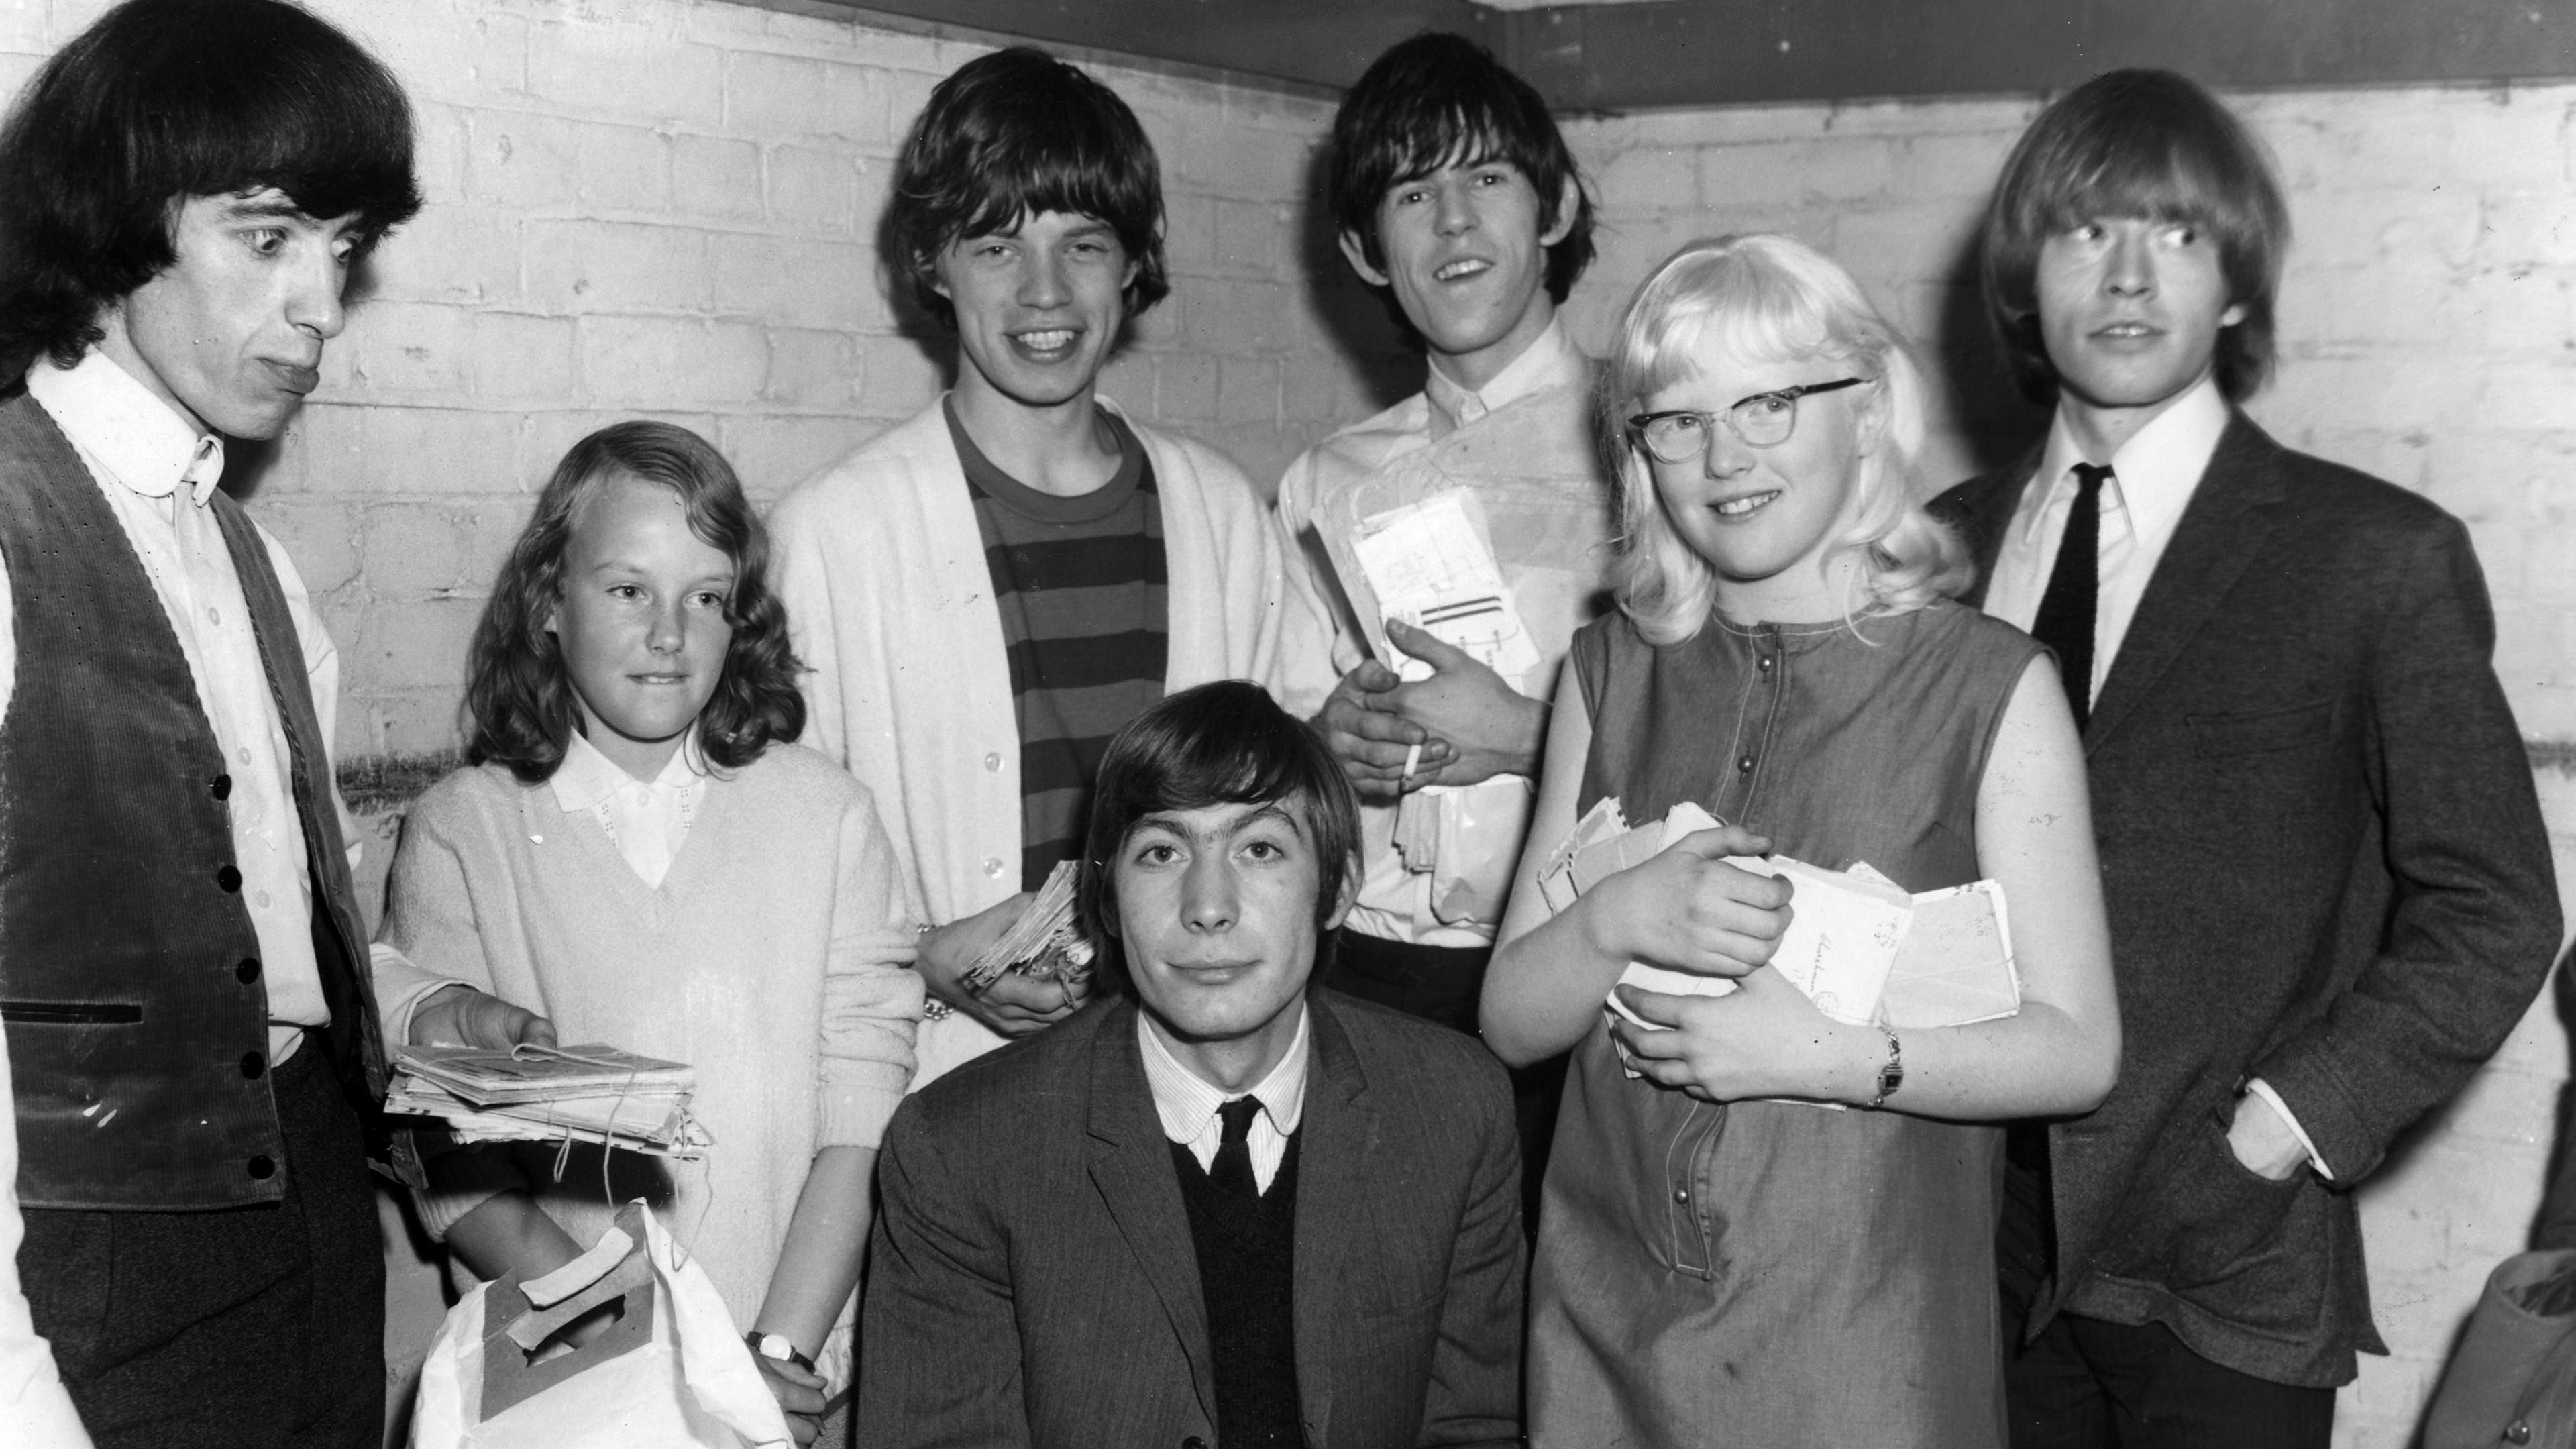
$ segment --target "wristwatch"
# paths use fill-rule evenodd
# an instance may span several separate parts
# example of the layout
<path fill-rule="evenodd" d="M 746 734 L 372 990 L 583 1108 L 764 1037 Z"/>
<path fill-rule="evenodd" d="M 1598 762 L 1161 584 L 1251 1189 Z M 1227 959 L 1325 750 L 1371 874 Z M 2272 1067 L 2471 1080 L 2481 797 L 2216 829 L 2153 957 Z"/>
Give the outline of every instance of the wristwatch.
<path fill-rule="evenodd" d="M 815 1371 L 814 1361 L 807 1355 L 797 1349 L 785 1335 L 752 1331 L 744 1335 L 746 1344 L 756 1355 L 776 1361 L 790 1363 L 810 1373 Z"/>
<path fill-rule="evenodd" d="M 1888 1053 L 1877 1074 L 1875 1095 L 1866 1105 L 1865 1110 L 1878 1110 L 1902 1084 L 1905 1075 L 1900 1043 L 1896 1033 L 1882 1029 L 1887 1041 Z"/>

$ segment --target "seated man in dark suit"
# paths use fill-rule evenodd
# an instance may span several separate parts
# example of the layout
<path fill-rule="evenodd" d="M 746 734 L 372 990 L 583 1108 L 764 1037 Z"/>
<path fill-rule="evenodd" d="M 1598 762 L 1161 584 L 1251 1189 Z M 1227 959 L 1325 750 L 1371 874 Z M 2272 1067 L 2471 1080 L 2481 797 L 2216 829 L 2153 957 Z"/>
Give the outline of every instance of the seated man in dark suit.
<path fill-rule="evenodd" d="M 2330 1442 L 2335 1387 L 2355 1377 L 2355 1351 L 2385 1352 L 2372 1324 L 2354 1194 L 2401 1130 L 2456 1090 L 2516 1023 L 2545 974 L 2560 931 L 2550 857 L 2527 755 L 2492 666 L 2494 616 L 2465 528 L 2432 503 L 2356 471 L 2281 448 L 2238 409 L 2267 373 L 2288 216 L 2262 147 L 2207 91 L 2170 72 L 2124 71 L 2097 77 L 2048 108 L 2009 159 L 1985 223 L 1983 267 L 1989 312 L 2030 393 L 2056 406 L 2047 440 L 2012 468 L 1962 485 L 1944 499 L 1980 562 L 1982 607 L 2053 646 L 2084 741 L 2112 935 L 2124 1048 L 2119 1085 L 2092 1115 L 2016 1139 L 1999 1255 L 2009 1321 L 2027 1329 L 2006 1373 L 2015 1446 L 2317 1446 Z"/>
<path fill-rule="evenodd" d="M 905 1102 L 887 1132 L 863 1330 L 857 1440 L 876 1449 L 930 1446 L 1384 1449 L 1402 1445 L 1512 1445 L 1518 1438 L 1522 1258 L 1514 1120 L 1505 1074 L 1469 1037 L 1310 987 L 1318 949 L 1349 907 L 1358 869 L 1356 805 L 1341 770 L 1319 741 L 1254 685 L 1220 681 L 1170 696 L 1117 735 L 1100 768 L 1080 888 L 1093 937 L 1122 957 L 1130 992 L 959 1069 Z"/>

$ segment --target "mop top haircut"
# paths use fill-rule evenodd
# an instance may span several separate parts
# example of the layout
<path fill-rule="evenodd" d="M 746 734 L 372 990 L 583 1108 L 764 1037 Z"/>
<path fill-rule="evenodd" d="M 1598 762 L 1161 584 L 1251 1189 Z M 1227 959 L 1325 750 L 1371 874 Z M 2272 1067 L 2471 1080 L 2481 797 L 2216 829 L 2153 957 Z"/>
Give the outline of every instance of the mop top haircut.
<path fill-rule="evenodd" d="M 1206 683 L 1167 697 L 1123 728 L 1110 742 L 1098 772 L 1077 894 L 1084 926 L 1106 956 L 1118 933 L 1114 880 L 1124 845 L 1136 823 L 1151 814 L 1227 804 L 1281 805 L 1293 819 L 1318 860 L 1316 977 L 1328 967 L 1331 937 L 1326 928 L 1338 906 L 1360 883 L 1359 818 L 1357 800 L 1338 762 L 1308 727 L 1282 709 L 1262 687 L 1238 679 Z"/>
<path fill-rule="evenodd" d="M 1123 293 L 1127 317 L 1141 316 L 1169 292 L 1164 246 L 1164 211 L 1156 153 L 1132 110 L 1107 86 L 1041 50 L 1016 46 L 974 59 L 939 83 L 909 134 L 897 162 L 884 231 L 884 253 L 908 277 L 916 303 L 953 328 L 955 309 L 938 288 L 934 260 L 959 239 L 1014 232 L 1028 217 L 1050 212 L 1082 215 L 1108 225 L 1136 270 Z"/>
<path fill-rule="evenodd" d="M 1384 270 L 1385 258 L 1376 223 L 1379 205 L 1393 186 L 1427 177 L 1451 163 L 1509 162 L 1527 178 L 1539 196 L 1542 235 L 1560 222 L 1558 210 L 1568 180 L 1575 184 L 1575 215 L 1566 235 L 1549 248 L 1545 285 L 1553 301 L 1562 304 L 1594 256 L 1592 197 L 1544 101 L 1527 82 L 1500 64 L 1486 48 L 1457 34 L 1426 32 L 1384 51 L 1346 95 L 1334 118 L 1328 194 L 1337 229 L 1358 241 L 1371 267 Z"/>
<path fill-rule="evenodd" d="M 2046 352 L 2039 325 L 2035 272 L 2046 239 L 2090 219 L 2135 218 L 2193 225 L 2216 242 L 2230 303 L 2245 308 L 2243 320 L 2221 331 L 2215 349 L 2215 381 L 2229 401 L 2242 401 L 2261 388 L 2275 358 L 2275 303 L 2291 231 L 2286 205 L 2267 152 L 2259 140 L 2209 92 L 2180 74 L 2133 68 L 2098 75 L 2048 107 L 2020 139 L 2006 164 L 1984 221 L 1980 265 L 1989 320 L 2025 394 L 2046 405 L 2056 400 L 2058 375 Z"/>
<path fill-rule="evenodd" d="M 1609 469 L 1618 480 L 1620 537 L 1612 574 L 1616 598 L 1644 638 L 1658 646 L 1683 642 L 1697 634 L 1715 608 L 1718 575 L 1674 530 L 1660 505 L 1648 457 L 1625 423 L 1653 395 L 1696 374 L 1698 355 L 1713 347 L 1747 360 L 1826 360 L 1880 392 L 1887 423 L 1879 447 L 1859 461 L 1857 518 L 1832 551 L 1858 555 L 1863 595 L 1850 601 L 1847 616 L 1911 611 L 1964 591 L 1974 574 L 1964 546 L 1911 498 L 1912 470 L 1926 431 L 1925 387 L 1903 340 L 1838 264 L 1795 239 L 1758 233 L 1697 241 L 1685 246 L 1644 280 L 1627 309 L 1603 376 L 1599 427 Z"/>
<path fill-rule="evenodd" d="M 418 211 L 410 109 L 395 77 L 339 29 L 281 0 L 126 0 L 73 40 L 40 69 L 0 135 L 0 376 L 16 377 L 41 353 L 66 368 L 103 337 L 98 314 L 176 263 L 173 232 L 178 207 L 190 198 L 235 195 L 275 187 L 304 215 L 324 221 L 354 215 L 361 252 Z"/>
<path fill-rule="evenodd" d="M 471 721 L 468 762 L 504 764 L 523 783 L 544 782 L 559 768 L 582 717 L 556 633 L 547 627 L 561 600 L 564 564 L 579 514 L 588 499 L 614 479 L 628 478 L 668 488 L 683 504 L 693 534 L 731 559 L 736 573 L 724 616 L 733 629 L 718 685 L 698 718 L 698 745 L 713 766 L 729 769 L 750 765 L 773 742 L 795 740 L 806 720 L 784 608 L 768 585 L 766 533 L 726 459 L 701 436 L 673 424 L 638 420 L 606 427 L 578 441 L 557 466 L 498 577 L 471 644 L 466 704 Z"/>

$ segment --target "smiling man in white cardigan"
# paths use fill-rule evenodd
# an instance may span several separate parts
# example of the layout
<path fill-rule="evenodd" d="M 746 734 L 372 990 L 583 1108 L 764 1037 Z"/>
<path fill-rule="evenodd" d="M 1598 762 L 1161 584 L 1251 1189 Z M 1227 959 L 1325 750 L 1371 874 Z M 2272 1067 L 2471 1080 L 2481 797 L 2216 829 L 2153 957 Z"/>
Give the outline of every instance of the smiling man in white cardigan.
<path fill-rule="evenodd" d="M 1158 163 L 1131 110 L 1103 85 L 1042 52 L 1017 47 L 973 60 L 935 89 L 896 166 L 884 248 L 924 308 L 957 332 L 957 385 L 941 401 L 792 490 L 771 516 L 810 711 L 804 741 L 841 761 L 873 791 L 923 914 L 920 966 L 931 995 L 916 1086 L 1010 1037 L 1039 1030 L 1079 1005 L 1083 988 L 1005 977 L 978 995 L 959 984 L 964 965 L 1018 916 L 1024 893 L 1079 850 L 1093 777 L 1110 735 L 1167 693 L 1210 679 L 1266 676 L 1275 648 L 1283 565 L 1257 490 L 1216 451 L 1133 423 L 1094 390 L 1124 322 L 1166 294 Z"/>

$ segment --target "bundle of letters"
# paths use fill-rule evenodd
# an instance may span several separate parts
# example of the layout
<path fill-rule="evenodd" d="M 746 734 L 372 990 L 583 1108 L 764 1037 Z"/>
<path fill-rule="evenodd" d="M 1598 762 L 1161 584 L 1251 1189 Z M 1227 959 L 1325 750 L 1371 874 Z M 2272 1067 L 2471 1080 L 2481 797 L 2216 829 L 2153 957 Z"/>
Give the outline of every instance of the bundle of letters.
<path fill-rule="evenodd" d="M 2002 885 L 1992 880 L 1910 894 L 1864 862 L 1833 871 L 1777 854 L 1768 858 L 1726 857 L 1729 863 L 1758 874 L 1788 878 L 1794 886 L 1791 922 L 1769 964 L 1835 1020 L 1900 1029 L 1966 1024 L 2014 1015 L 2020 997 Z M 1616 799 L 1604 799 L 1585 815 L 1545 868 L 1538 883 L 1552 913 L 1562 911 L 1606 876 L 1644 863 L 1692 833 L 1720 825 L 1704 810 L 1688 801 L 1675 807 L 1661 823 L 1630 828 Z M 1721 996 L 1737 990 L 1736 981 L 1631 962 L 1620 982 L 1657 992 Z M 1651 1030 L 1613 995 L 1607 1009 Z"/>
<path fill-rule="evenodd" d="M 973 960 L 963 974 L 962 983 L 978 995 L 1002 975 L 1011 974 L 1076 983 L 1088 978 L 1095 952 L 1074 917 L 1077 863 L 1068 860 L 1059 862 L 1014 925 Z"/>
<path fill-rule="evenodd" d="M 506 1050 L 464 1047 L 403 1047 L 396 1052 L 396 1074 L 385 1106 L 388 1112 L 438 1118 L 462 1142 L 583 1140 L 648 1154 L 695 1159 L 713 1142 L 688 1110 L 695 1083 L 693 1068 L 601 1045 L 550 1047 L 523 1045 Z"/>

